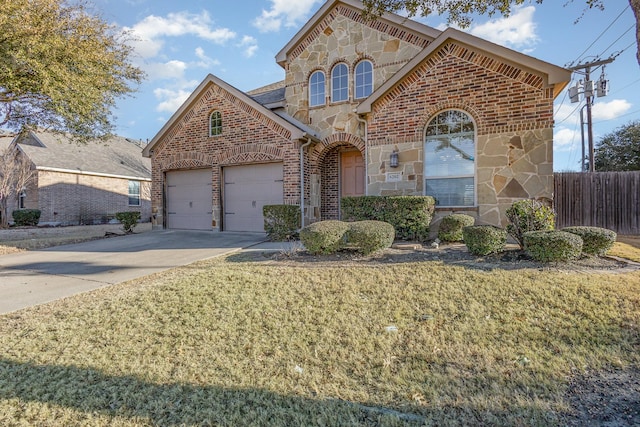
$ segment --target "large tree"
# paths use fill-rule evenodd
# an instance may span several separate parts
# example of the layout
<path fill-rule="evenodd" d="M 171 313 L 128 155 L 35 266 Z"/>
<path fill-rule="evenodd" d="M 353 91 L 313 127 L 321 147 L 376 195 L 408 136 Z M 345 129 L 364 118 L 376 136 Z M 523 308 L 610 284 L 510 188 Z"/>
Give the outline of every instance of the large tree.
<path fill-rule="evenodd" d="M 485 14 L 490 16 L 499 13 L 505 16 L 509 16 L 513 8 L 528 1 L 530 2 L 543 3 L 543 0 L 362 0 L 365 7 L 365 13 L 371 16 L 379 16 L 386 11 L 395 12 L 406 10 L 410 16 L 420 15 L 424 17 L 433 13 L 447 16 L 447 21 L 451 24 L 456 24 L 462 27 L 468 27 L 471 22 L 470 13 Z M 638 46 L 636 54 L 638 63 L 640 64 L 640 0 L 628 0 L 636 20 L 636 37 L 638 41 Z M 586 8 L 604 9 L 606 0 L 577 0 L 586 2 Z"/>
<path fill-rule="evenodd" d="M 8 147 L 0 152 L 0 228 L 6 228 L 8 224 L 8 206 L 10 201 L 16 201 L 20 193 L 27 188 L 35 177 L 36 171 L 31 162 L 20 151 L 13 143 Z"/>
<path fill-rule="evenodd" d="M 109 134 L 112 129 L 112 111 L 117 99 L 134 92 L 144 76 L 143 72 L 131 63 L 132 48 L 127 44 L 128 36 L 90 12 L 84 3 L 69 3 L 64 0 L 0 0 L 0 127 L 18 130 L 28 127 L 40 127 L 88 138 Z"/>
<path fill-rule="evenodd" d="M 604 136 L 601 140 L 596 143 L 595 152 L 595 169 L 598 171 L 633 171 L 640 170 L 640 121 L 634 121 L 622 126 Z"/>

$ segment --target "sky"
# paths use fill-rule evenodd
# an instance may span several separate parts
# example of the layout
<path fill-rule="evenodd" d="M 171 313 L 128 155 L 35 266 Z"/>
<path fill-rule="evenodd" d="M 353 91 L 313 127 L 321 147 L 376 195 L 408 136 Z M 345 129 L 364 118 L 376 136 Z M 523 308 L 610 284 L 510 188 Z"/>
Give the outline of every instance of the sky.
<path fill-rule="evenodd" d="M 147 78 L 133 95 L 120 100 L 114 113 L 117 135 L 150 141 L 204 78 L 210 73 L 245 92 L 284 79 L 284 71 L 275 61 L 275 56 L 323 4 L 325 0 L 180 0 L 92 0 L 93 12 L 135 37 L 133 62 L 147 73 Z M 599 59 L 616 58 L 611 64 L 592 70 L 592 79 L 598 79 L 603 72 L 609 81 L 610 93 L 605 97 L 595 98 L 593 106 L 593 129 L 595 141 L 631 121 L 640 119 L 640 66 L 636 60 L 635 21 L 627 0 L 606 0 L 604 11 L 586 8 L 586 0 L 546 0 L 541 4 L 527 0 L 509 16 L 475 16 L 472 25 L 464 31 L 556 65 L 569 67 Z M 554 167 L 556 171 L 580 170 L 581 154 L 580 111 L 585 102 L 571 103 L 567 93 L 560 93 L 555 102 Z M 440 29 L 446 28 L 446 16 L 413 17 L 421 23 Z M 571 86 L 585 77 L 574 72 Z"/>

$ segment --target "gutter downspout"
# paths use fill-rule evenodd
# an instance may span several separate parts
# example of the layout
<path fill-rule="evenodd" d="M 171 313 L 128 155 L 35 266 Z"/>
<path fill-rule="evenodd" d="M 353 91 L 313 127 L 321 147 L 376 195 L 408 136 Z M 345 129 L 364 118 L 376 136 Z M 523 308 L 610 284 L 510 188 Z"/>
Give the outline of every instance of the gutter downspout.
<path fill-rule="evenodd" d="M 300 146 L 300 187 L 301 191 L 300 200 L 301 224 L 302 229 L 305 225 L 304 209 L 305 201 L 305 192 L 304 194 L 305 189 L 304 170 L 304 152 L 305 148 L 309 146 L 312 142 L 311 137 L 307 137 L 307 142 Z"/>
<path fill-rule="evenodd" d="M 368 186 L 368 163 L 369 165 L 368 157 L 369 153 L 368 152 L 368 122 L 360 116 L 361 115 L 356 114 L 356 120 L 364 125 L 364 132 L 365 154 L 364 158 L 365 164 L 365 195 L 367 196 L 369 195 Z"/>

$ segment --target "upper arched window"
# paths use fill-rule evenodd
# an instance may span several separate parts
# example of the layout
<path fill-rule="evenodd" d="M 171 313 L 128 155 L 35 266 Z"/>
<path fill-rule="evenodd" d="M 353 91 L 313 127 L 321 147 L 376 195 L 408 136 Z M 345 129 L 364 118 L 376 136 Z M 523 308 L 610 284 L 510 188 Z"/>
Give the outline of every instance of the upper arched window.
<path fill-rule="evenodd" d="M 316 71 L 310 76 L 309 83 L 309 106 L 312 107 L 326 104 L 325 103 L 325 76 L 324 72 L 320 71 Z"/>
<path fill-rule="evenodd" d="M 348 89 L 349 91 L 348 82 L 349 79 L 348 74 L 348 69 L 347 65 L 343 63 L 338 63 L 332 70 L 331 76 L 332 82 L 332 91 L 331 102 L 337 102 L 344 101 L 348 100 Z"/>
<path fill-rule="evenodd" d="M 210 136 L 214 136 L 222 134 L 222 115 L 220 111 L 215 111 L 211 113 L 210 118 L 210 123 L 209 134 Z"/>
<path fill-rule="evenodd" d="M 476 202 L 475 179 L 475 159 L 476 155 L 475 126 L 471 116 L 460 110 L 448 110 L 438 114 L 427 125 L 425 135 L 425 159 L 424 163 L 425 193 L 435 198 L 437 206 L 474 206 Z"/>
<path fill-rule="evenodd" d="M 365 98 L 369 96 L 373 91 L 373 67 L 371 62 L 367 60 L 363 60 L 358 63 L 355 68 L 354 78 L 355 99 Z"/>

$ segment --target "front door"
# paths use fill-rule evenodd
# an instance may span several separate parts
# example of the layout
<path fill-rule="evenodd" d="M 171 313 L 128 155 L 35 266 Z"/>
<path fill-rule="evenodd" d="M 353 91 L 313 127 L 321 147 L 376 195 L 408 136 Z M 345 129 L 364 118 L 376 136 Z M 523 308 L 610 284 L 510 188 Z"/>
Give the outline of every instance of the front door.
<path fill-rule="evenodd" d="M 341 197 L 352 196 L 361 196 L 365 194 L 365 169 L 363 157 L 359 151 L 341 152 Z"/>

